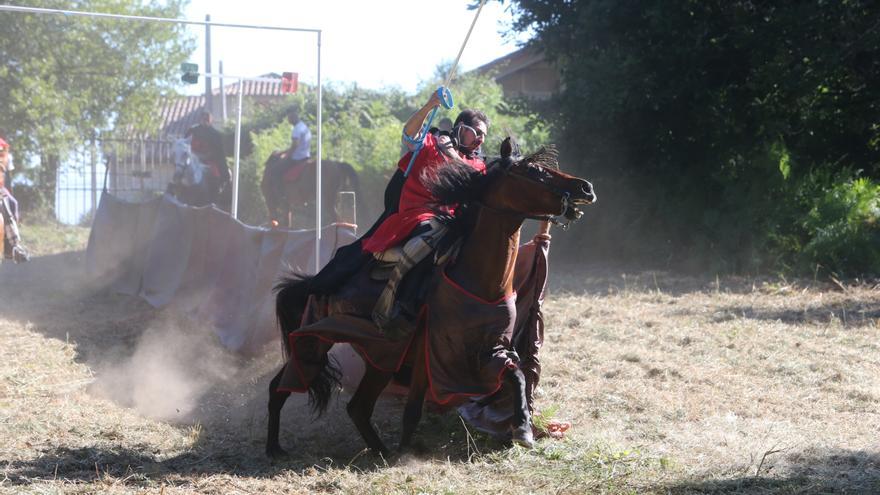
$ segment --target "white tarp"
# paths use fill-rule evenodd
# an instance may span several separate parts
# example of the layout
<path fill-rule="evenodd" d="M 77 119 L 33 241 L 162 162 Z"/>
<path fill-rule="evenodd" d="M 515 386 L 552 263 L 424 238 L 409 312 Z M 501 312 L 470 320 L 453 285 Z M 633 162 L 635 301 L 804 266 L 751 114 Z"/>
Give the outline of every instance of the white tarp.
<path fill-rule="evenodd" d="M 86 255 L 87 269 L 91 277 L 109 283 L 113 289 L 125 294 L 138 295 L 156 308 L 171 305 L 187 314 L 212 325 L 224 346 L 234 351 L 257 352 L 267 343 L 279 339 L 275 323 L 272 287 L 282 273 L 314 274 L 315 232 L 311 230 L 285 231 L 247 226 L 214 207 L 195 208 L 184 205 L 168 196 L 145 203 L 129 203 L 104 192 L 95 215 Z M 321 244 L 321 260 L 329 260 L 337 248 L 356 240 L 354 229 L 346 225 L 334 225 L 323 228 Z"/>

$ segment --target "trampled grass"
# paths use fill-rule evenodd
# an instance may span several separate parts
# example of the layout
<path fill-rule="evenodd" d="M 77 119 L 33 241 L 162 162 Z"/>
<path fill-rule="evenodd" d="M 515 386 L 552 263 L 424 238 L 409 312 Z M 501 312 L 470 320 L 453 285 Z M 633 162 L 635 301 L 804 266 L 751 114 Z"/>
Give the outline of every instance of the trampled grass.
<path fill-rule="evenodd" d="M 537 406 L 574 425 L 564 441 L 541 440 L 533 451 L 509 447 L 467 428 L 454 413 L 428 413 L 421 424 L 416 451 L 386 460 L 368 452 L 344 412 L 344 393 L 327 415 L 313 422 L 301 397 L 287 402 L 282 423 L 282 443 L 292 454 L 288 460 L 273 462 L 264 457 L 266 384 L 281 362 L 277 345 L 257 357 L 243 357 L 224 352 L 205 329 L 170 310 L 156 311 L 140 301 L 89 286 L 81 269 L 82 254 L 48 249 L 28 265 L 0 265 L 0 491 L 11 493 L 688 493 L 880 493 L 880 343 L 880 288 L 867 283 L 835 284 L 777 279 L 686 277 L 661 272 L 622 273 L 576 266 L 553 267 L 551 294 L 545 305 L 547 328 Z M 388 444 L 395 444 L 400 431 L 401 398 L 387 397 L 379 403 L 374 420 Z"/>

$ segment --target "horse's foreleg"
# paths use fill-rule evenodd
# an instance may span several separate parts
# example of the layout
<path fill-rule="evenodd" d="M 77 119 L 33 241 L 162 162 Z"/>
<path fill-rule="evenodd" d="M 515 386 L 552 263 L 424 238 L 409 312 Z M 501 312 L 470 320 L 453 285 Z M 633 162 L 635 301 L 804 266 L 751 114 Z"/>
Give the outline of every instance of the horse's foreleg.
<path fill-rule="evenodd" d="M 287 452 L 281 448 L 279 441 L 280 417 L 281 410 L 285 402 L 290 395 L 290 392 L 281 392 L 277 390 L 279 384 L 284 370 L 283 366 L 276 376 L 271 380 L 269 390 L 269 401 L 268 406 L 269 414 L 266 453 L 268 457 L 275 458 L 287 455 Z"/>
<path fill-rule="evenodd" d="M 403 420 L 403 428 L 400 442 L 399 449 L 403 450 L 409 446 L 422 415 L 424 406 L 424 400 L 428 385 L 428 378 L 425 364 L 424 345 L 420 337 L 413 342 L 411 349 L 414 349 L 416 353 L 416 358 L 413 366 L 407 401 L 404 411 Z"/>
<path fill-rule="evenodd" d="M 355 393 L 346 408 L 349 416 L 361 434 L 369 448 L 386 456 L 388 455 L 388 450 L 373 427 L 370 420 L 377 400 L 381 393 L 392 378 L 392 374 L 378 370 L 366 364 L 366 371 Z"/>
<path fill-rule="evenodd" d="M 508 392 L 513 399 L 514 412 L 511 425 L 512 433 L 512 441 L 524 447 L 531 448 L 534 444 L 534 438 L 531 423 L 531 419 L 527 401 L 526 390 L 526 381 L 523 372 L 518 368 L 504 372 L 504 387 L 508 388 Z"/>

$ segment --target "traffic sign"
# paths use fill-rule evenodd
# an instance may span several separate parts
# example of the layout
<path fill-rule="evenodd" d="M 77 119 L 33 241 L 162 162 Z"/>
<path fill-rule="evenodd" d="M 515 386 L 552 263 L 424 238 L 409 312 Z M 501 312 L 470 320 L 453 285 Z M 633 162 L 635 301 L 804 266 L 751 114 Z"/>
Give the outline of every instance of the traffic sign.
<path fill-rule="evenodd" d="M 187 63 L 180 64 L 181 76 L 181 80 L 186 83 L 190 84 L 194 84 L 198 83 L 199 75 L 198 70 L 198 64 L 192 63 Z"/>

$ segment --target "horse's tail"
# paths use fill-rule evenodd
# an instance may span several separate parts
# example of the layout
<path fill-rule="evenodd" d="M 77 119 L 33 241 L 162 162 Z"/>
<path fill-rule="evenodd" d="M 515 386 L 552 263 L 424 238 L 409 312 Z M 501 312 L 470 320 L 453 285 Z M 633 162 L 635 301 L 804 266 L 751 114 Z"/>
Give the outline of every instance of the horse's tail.
<path fill-rule="evenodd" d="M 289 340 L 290 333 L 298 329 L 301 325 L 303 317 L 311 290 L 311 281 L 313 277 L 303 276 L 294 274 L 283 278 L 273 287 L 276 294 L 276 304 L 275 311 L 280 328 L 285 359 L 290 357 Z"/>
<path fill-rule="evenodd" d="M 300 327 L 312 289 L 312 277 L 294 275 L 282 279 L 274 288 L 276 295 L 276 314 L 282 334 L 283 348 L 286 360 L 291 359 L 289 343 L 289 334 Z M 309 403 L 312 412 L 318 416 L 322 415 L 326 410 L 335 390 L 341 386 L 341 372 L 337 363 L 327 352 L 320 356 L 320 372 L 308 383 Z"/>

